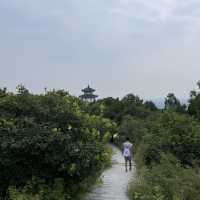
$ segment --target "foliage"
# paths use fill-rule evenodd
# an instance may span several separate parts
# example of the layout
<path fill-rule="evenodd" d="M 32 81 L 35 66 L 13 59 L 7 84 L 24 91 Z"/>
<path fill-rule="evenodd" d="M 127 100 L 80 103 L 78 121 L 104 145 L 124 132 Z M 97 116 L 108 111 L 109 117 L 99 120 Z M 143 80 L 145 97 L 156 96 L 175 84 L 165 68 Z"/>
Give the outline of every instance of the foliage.
<path fill-rule="evenodd" d="M 168 110 L 172 110 L 176 112 L 182 113 L 186 113 L 186 107 L 187 107 L 184 103 L 182 106 L 180 102 L 173 93 L 169 93 L 165 99 L 165 109 Z"/>
<path fill-rule="evenodd" d="M 151 115 L 153 111 L 157 111 L 158 110 L 154 103 L 150 101 L 145 102 L 137 96 L 132 94 L 129 94 L 120 100 L 119 98 L 114 98 L 110 97 L 102 99 L 92 103 L 86 108 L 87 112 L 97 115 L 105 117 L 115 121 L 119 125 L 121 122 L 124 116 L 128 115 L 134 117 L 135 117 L 143 119 L 150 116 Z"/>
<path fill-rule="evenodd" d="M 191 91 L 190 96 L 189 104 L 188 109 L 188 113 L 193 116 L 197 119 L 200 120 L 200 90 L 199 92 L 200 88 L 200 82 L 199 80 L 197 84 L 198 86 L 198 90 L 195 90 Z"/>
<path fill-rule="evenodd" d="M 157 111 L 158 109 L 152 101 L 146 101 L 144 104 L 144 106 L 145 108 L 150 110 L 153 111 Z"/>
<path fill-rule="evenodd" d="M 131 128 L 130 127 L 128 132 L 132 138 L 136 136 L 137 139 L 140 134 L 140 139 L 136 141 L 136 147 L 135 158 L 138 169 L 137 170 L 138 175 L 137 179 L 129 189 L 131 199 L 136 200 L 196 200 L 200 199 L 199 193 L 200 185 L 200 175 L 199 171 L 200 159 L 200 127 L 198 122 L 193 118 L 182 112 L 176 107 L 168 107 L 164 112 L 155 114 L 151 119 L 146 121 L 132 118 L 132 121 L 135 121 L 135 125 L 131 125 L 135 128 Z M 136 128 L 134 127 L 138 127 L 136 123 L 140 124 L 140 128 Z M 128 124 L 123 129 L 128 130 Z M 129 119 L 129 123 L 131 124 L 131 119 Z"/>
<path fill-rule="evenodd" d="M 199 193 L 200 185 L 200 175 L 199 171 L 200 161 L 200 127 L 199 123 L 200 117 L 200 91 L 193 91 L 189 102 L 188 111 L 186 105 L 182 105 L 175 95 L 171 93 L 168 94 L 165 102 L 165 110 L 159 110 L 150 102 L 145 102 L 135 95 L 127 95 L 121 100 L 117 99 L 117 104 L 120 105 L 120 111 L 115 115 L 112 109 L 113 109 L 116 104 L 115 99 L 109 99 L 112 103 L 109 108 L 102 99 L 101 102 L 102 108 L 101 113 L 102 117 L 107 113 L 113 113 L 112 117 L 117 123 L 119 127 L 119 131 L 118 144 L 121 144 L 127 136 L 129 137 L 134 144 L 134 156 L 137 166 L 137 181 L 133 183 L 130 188 L 130 198 L 136 200 L 196 200 L 200 199 Z M 192 118 L 189 114 L 193 116 Z"/>
<path fill-rule="evenodd" d="M 136 200 L 200 200 L 200 194 L 199 192 L 200 188 L 200 175 L 198 170 L 187 168 L 182 167 L 181 163 L 173 156 L 169 154 L 162 154 L 160 164 L 154 164 L 151 168 L 147 168 L 143 172 L 139 178 L 138 176 L 136 182 L 132 186 L 130 193 L 131 199 Z"/>
<path fill-rule="evenodd" d="M 159 162 L 160 156 L 163 153 L 170 153 L 177 157 L 183 164 L 188 165 L 193 165 L 199 162 L 200 154 L 199 155 L 200 149 L 200 125 L 191 118 L 187 116 L 172 112 L 166 112 L 158 118 L 158 120 L 153 122 L 151 127 L 146 135 L 144 136 L 143 141 L 146 145 L 146 149 L 143 155 L 147 165 L 154 161 Z"/>
<path fill-rule="evenodd" d="M 16 94 L 8 92 L 6 88 L 0 89 L 0 194 L 3 199 L 7 198 L 20 200 L 33 199 L 39 200 L 54 199 L 78 199 L 77 194 L 89 188 L 89 183 L 94 181 L 103 167 L 107 164 L 110 158 L 110 154 L 105 145 L 111 137 L 118 135 L 117 140 L 120 145 L 128 135 L 134 144 L 134 153 L 137 166 L 138 178 L 130 190 L 131 198 L 135 200 L 196 200 L 200 199 L 199 195 L 200 183 L 199 167 L 200 163 L 200 91 L 192 91 L 188 107 L 182 105 L 173 93 L 169 93 L 165 100 L 165 110 L 160 110 L 150 101 L 144 101 L 138 95 L 130 94 L 121 99 L 109 97 L 90 103 L 83 102 L 78 98 L 70 95 L 67 91 L 59 90 L 45 91 L 45 94 L 35 95 L 30 93 L 24 86 L 19 85 Z"/>
<path fill-rule="evenodd" d="M 8 189 L 14 187 L 18 190 L 22 190 L 35 179 L 43 183 L 42 189 L 36 187 L 35 193 L 39 195 L 41 191 L 51 191 L 59 179 L 59 187 L 64 190 L 69 199 L 76 198 L 74 197 L 80 189 L 80 183 L 100 170 L 109 157 L 106 153 L 104 144 L 105 140 L 101 140 L 106 134 L 110 133 L 114 130 L 116 125 L 109 120 L 101 117 L 95 117 L 85 113 L 82 109 L 82 102 L 77 98 L 72 96 L 67 92 L 63 90 L 54 91 L 48 91 L 44 94 L 38 95 L 31 94 L 23 85 L 17 86 L 17 94 L 9 93 L 4 89 L 0 91 L 0 183 L 0 194 L 2 198 L 8 198 Z M 41 195 L 40 199 L 44 199 Z M 46 199 L 54 199 L 50 197 Z"/>
<path fill-rule="evenodd" d="M 129 137 L 130 139 L 134 144 L 134 146 L 140 143 L 141 140 L 147 130 L 145 126 L 145 121 L 141 119 L 139 119 L 132 117 L 129 115 L 125 116 L 124 116 L 119 128 L 120 136 L 119 140 L 122 142 L 124 141 L 126 137 Z"/>

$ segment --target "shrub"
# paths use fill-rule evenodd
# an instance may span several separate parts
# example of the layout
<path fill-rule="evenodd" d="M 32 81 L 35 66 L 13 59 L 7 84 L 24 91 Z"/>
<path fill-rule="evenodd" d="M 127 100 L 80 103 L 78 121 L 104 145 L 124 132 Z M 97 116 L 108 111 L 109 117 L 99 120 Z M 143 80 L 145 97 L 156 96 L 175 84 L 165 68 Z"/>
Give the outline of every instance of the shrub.
<path fill-rule="evenodd" d="M 199 172 L 191 168 L 184 168 L 178 160 L 173 156 L 169 154 L 162 154 L 160 164 L 153 164 L 151 168 L 146 168 L 137 180 L 132 186 L 130 192 L 131 199 L 136 200 L 200 200 L 200 195 L 199 191 L 200 189 L 200 176 Z"/>
<path fill-rule="evenodd" d="M 182 164 L 191 166 L 199 162 L 200 154 L 200 127 L 198 123 L 197 123 L 191 118 L 186 115 L 179 114 L 172 112 L 166 112 L 156 121 L 152 125 L 147 133 L 143 138 L 144 142 L 147 147 L 143 155 L 147 165 L 154 161 L 159 162 L 160 156 L 162 153 L 170 153 L 177 157 L 181 162 Z"/>
<path fill-rule="evenodd" d="M 29 184 L 33 184 L 32 179 L 40 180 L 38 184 L 42 186 L 42 191 L 50 191 L 58 183 L 57 180 L 62 180 L 58 182 L 64 189 L 68 199 L 73 198 L 80 191 L 80 184 L 90 176 L 101 170 L 108 157 L 105 152 L 105 147 L 100 135 L 105 139 L 104 134 L 112 132 L 114 124 L 107 120 L 100 117 L 96 118 L 83 112 L 80 106 L 80 100 L 70 95 L 63 90 L 46 92 L 46 95 L 36 95 L 30 94 L 28 90 L 23 87 L 20 87 L 17 94 L 8 93 L 4 92 L 0 99 L 0 190 L 0 195 L 4 198 L 8 197 L 8 188 L 16 187 L 17 191 L 21 190 Z M 41 189 L 38 187 L 36 193 L 40 193 Z"/>

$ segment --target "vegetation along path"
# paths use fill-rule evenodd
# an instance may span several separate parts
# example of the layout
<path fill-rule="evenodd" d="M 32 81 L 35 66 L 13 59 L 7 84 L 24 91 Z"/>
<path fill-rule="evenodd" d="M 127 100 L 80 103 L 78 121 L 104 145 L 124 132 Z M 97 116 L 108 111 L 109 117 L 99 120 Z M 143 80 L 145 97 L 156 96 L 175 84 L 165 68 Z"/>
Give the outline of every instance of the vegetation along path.
<path fill-rule="evenodd" d="M 102 175 L 102 184 L 101 184 L 93 189 L 86 199 L 87 200 L 128 200 L 127 193 L 128 186 L 133 176 L 133 173 L 135 169 L 134 166 L 131 172 L 125 172 L 124 161 L 124 159 L 120 150 L 113 146 L 112 145 L 113 150 L 112 163 L 113 163 L 111 168 L 107 169 Z"/>

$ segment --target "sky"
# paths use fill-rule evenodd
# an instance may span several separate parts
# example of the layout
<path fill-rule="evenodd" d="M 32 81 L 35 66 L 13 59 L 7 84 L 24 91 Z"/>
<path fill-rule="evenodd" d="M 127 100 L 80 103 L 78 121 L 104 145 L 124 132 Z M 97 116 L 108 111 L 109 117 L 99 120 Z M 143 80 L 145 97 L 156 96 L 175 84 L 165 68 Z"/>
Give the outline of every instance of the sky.
<path fill-rule="evenodd" d="M 195 86 L 200 77 L 200 0 L 194 0 L 111 0 L 7 0 L 0 0 L 0 88 L 5 86 L 10 90 L 14 91 L 17 85 L 23 83 L 31 92 L 38 93 L 43 92 L 45 87 L 49 89 L 67 89 L 72 95 L 79 95 L 81 90 L 89 84 L 96 89 L 96 93 L 102 97 L 112 96 L 121 97 L 129 93 L 134 93 L 146 99 L 163 97 L 172 91 L 178 98 L 187 98 L 190 92 Z"/>

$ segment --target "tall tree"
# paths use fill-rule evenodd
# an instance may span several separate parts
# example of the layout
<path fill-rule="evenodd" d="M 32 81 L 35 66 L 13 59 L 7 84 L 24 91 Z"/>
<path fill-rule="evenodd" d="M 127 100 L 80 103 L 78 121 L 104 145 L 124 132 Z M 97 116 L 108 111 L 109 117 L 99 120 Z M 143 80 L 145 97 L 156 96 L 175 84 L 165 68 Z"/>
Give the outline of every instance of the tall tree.
<path fill-rule="evenodd" d="M 186 111 L 187 106 L 184 104 L 182 105 L 179 100 L 175 95 L 174 93 L 169 93 L 165 99 L 165 110 L 172 110 L 176 112 L 185 113 Z"/>

